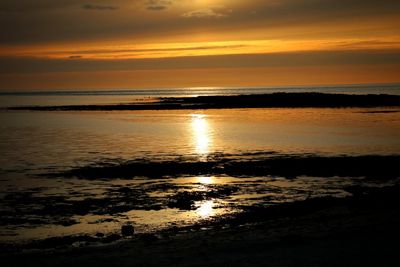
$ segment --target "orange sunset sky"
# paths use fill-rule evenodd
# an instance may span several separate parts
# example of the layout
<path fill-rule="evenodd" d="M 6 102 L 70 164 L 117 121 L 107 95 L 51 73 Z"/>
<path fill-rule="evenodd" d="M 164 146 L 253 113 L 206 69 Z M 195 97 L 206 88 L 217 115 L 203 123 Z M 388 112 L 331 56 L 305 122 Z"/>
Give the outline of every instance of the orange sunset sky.
<path fill-rule="evenodd" d="M 112 89 L 166 87 L 306 85 L 370 83 L 400 83 L 400 1 L 396 0 L 261 0 L 90 0 L 86 1 L 76 0 L 0 0 L 0 90 L 5 91 L 35 89 Z"/>

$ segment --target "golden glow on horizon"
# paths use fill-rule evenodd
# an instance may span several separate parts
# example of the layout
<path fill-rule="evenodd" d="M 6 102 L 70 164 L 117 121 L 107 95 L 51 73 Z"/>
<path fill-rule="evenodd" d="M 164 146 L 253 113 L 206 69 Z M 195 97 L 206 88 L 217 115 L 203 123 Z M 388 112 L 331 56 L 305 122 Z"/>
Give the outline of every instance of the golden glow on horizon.
<path fill-rule="evenodd" d="M 206 116 L 201 114 L 193 114 L 192 117 L 192 132 L 193 140 L 195 148 L 195 153 L 204 156 L 208 154 L 211 143 L 211 138 L 210 134 L 209 125 L 206 119 Z"/>
<path fill-rule="evenodd" d="M 91 90 L 95 88 L 109 90 L 113 88 L 129 89 L 140 88 L 171 88 L 204 87 L 204 85 L 215 87 L 227 87 L 266 86 L 331 85 L 347 84 L 386 83 L 399 83 L 400 64 L 348 65 L 289 66 L 287 67 L 231 68 L 168 69 L 160 70 L 109 71 L 94 71 L 35 73 L 13 73 L 0 75 L 0 79 L 4 82 L 0 86 L 4 90 L 63 90 L 80 89 Z"/>
<path fill-rule="evenodd" d="M 370 50 L 400 49 L 400 37 L 387 37 L 379 40 L 368 38 L 348 39 L 340 38 L 309 40 L 281 40 L 277 39 L 265 40 L 257 40 L 202 42 L 156 43 L 140 44 L 127 44 L 126 42 L 110 44 L 104 43 L 80 44 L 45 46 L 17 46 L 13 47 L 4 45 L 0 51 L 0 56 L 52 59 L 97 60 L 151 59 L 158 58 L 184 57 L 199 56 L 227 55 L 244 54 L 263 54 L 289 52 L 316 51 Z"/>
<path fill-rule="evenodd" d="M 113 1 L 107 5 L 95 5 L 89 8 L 76 1 L 67 5 L 62 1 L 37 0 L 34 4 L 21 5 L 16 1 L 11 1 L 3 8 L 1 30 L 3 39 L 0 43 L 0 90 L 96 89 L 212 86 L 256 86 L 367 83 L 398 83 L 400 47 L 400 18 L 397 11 L 399 4 L 396 0 L 387 1 L 383 4 L 376 0 L 361 5 L 356 1 L 307 1 L 255 0 L 251 1 L 235 0 L 223 0 Z"/>

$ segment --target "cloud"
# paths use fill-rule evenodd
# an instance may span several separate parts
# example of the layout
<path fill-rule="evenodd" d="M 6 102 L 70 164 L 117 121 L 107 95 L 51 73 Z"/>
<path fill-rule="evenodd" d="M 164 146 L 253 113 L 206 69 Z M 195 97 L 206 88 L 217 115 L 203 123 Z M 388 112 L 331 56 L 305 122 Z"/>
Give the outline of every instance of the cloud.
<path fill-rule="evenodd" d="M 394 47 L 394 46 L 398 47 L 400 46 L 400 42 L 399 41 L 395 41 L 375 40 L 364 40 L 366 41 L 362 41 L 344 42 L 345 41 L 337 42 L 331 42 L 331 44 L 335 45 L 338 47 L 343 47 L 348 49 L 367 48 L 373 48 L 375 47 L 380 48 L 389 47 Z"/>
<path fill-rule="evenodd" d="M 363 50 L 364 51 L 325 51 L 311 52 L 313 51 L 264 54 L 213 55 L 211 56 L 195 56 L 168 58 L 136 59 L 108 60 L 92 60 L 84 57 L 80 58 L 50 59 L 24 58 L 14 58 L 0 57 L 0 74 L 31 73 L 70 72 L 89 71 L 114 71 L 137 70 L 166 70 L 170 69 L 209 68 L 232 68 L 293 67 L 322 66 L 335 66 L 356 65 L 361 66 L 372 65 L 394 65 L 399 66 L 400 58 L 400 50 L 388 50 L 384 52 Z"/>
<path fill-rule="evenodd" d="M 182 14 L 183 17 L 188 18 L 220 18 L 227 17 L 230 12 L 231 14 L 232 10 L 221 7 L 217 7 L 219 8 L 209 8 L 192 11 Z"/>
<path fill-rule="evenodd" d="M 172 5 L 172 1 L 170 0 L 147 0 L 145 4 L 147 9 L 149 10 L 156 11 L 164 10 L 168 8 L 168 7 Z"/>
<path fill-rule="evenodd" d="M 114 10 L 118 9 L 118 7 L 109 5 L 105 5 L 89 4 L 85 4 L 81 6 L 83 7 L 82 8 L 86 10 L 98 10 L 103 11 L 110 10 Z"/>
<path fill-rule="evenodd" d="M 162 48 L 158 48 L 136 49 L 108 49 L 86 50 L 74 51 L 75 53 L 77 52 L 81 54 L 90 55 L 107 54 L 130 53 L 154 52 L 156 53 L 161 52 L 167 52 L 190 51 L 207 50 L 222 49 L 229 49 L 242 48 L 247 46 L 240 44 L 236 44 L 234 45 L 214 45 L 202 46 L 184 47 Z M 58 51 L 55 53 L 69 53 L 69 51 Z M 82 57 L 81 55 L 77 56 L 71 54 L 70 58 L 72 57 L 76 58 L 77 57 Z"/>
<path fill-rule="evenodd" d="M 77 5 L 81 5 L 83 1 L 81 0 L 56 0 L 58 1 L 50 0 L 25 0 L 21 1 L 9 0 L 0 0 L 0 11 L 5 12 L 19 13 L 26 12 L 30 13 L 39 11 L 69 8 Z"/>
<path fill-rule="evenodd" d="M 85 42 L 114 39 L 118 40 L 129 39 L 134 36 L 142 41 L 159 39 L 178 39 L 184 36 L 190 36 L 195 31 L 213 41 L 225 39 L 242 39 L 241 35 L 256 39 L 283 39 L 302 38 L 319 39 L 337 37 L 347 37 L 368 36 L 375 38 L 386 35 L 395 35 L 398 31 L 400 22 L 398 12 L 400 5 L 400 0 L 385 0 L 384 4 L 377 0 L 268 0 L 236 1 L 220 0 L 216 1 L 204 0 L 82 0 L 0 0 L 0 10 L 4 11 L 0 14 L 0 43 L 4 45 L 18 45 L 41 44 L 55 42 Z M 116 13 L 108 10 L 83 12 L 82 6 L 84 4 L 119 7 L 118 16 L 107 18 L 98 15 L 98 13 Z M 211 3 L 226 3 L 234 12 L 221 10 Z M 152 16 L 148 13 L 156 13 L 157 16 Z"/>

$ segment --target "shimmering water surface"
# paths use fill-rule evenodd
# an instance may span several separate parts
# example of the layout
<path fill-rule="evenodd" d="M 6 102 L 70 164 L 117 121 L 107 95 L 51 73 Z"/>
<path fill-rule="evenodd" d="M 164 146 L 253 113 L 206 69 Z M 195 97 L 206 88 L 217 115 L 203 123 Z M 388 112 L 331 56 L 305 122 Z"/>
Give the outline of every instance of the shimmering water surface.
<path fill-rule="evenodd" d="M 363 178 L 332 177 L 328 179 L 317 177 L 299 177 L 292 179 L 276 176 L 249 177 L 213 176 L 190 176 L 154 178 L 140 177 L 104 179 L 82 179 L 78 177 L 61 177 L 44 175 L 91 164 L 115 163 L 135 159 L 180 161 L 187 157 L 205 162 L 212 156 L 230 154 L 239 160 L 242 154 L 260 152 L 272 152 L 285 155 L 306 153 L 322 155 L 386 155 L 397 154 L 400 150 L 400 112 L 395 108 L 387 109 L 318 109 L 312 108 L 292 109 L 281 108 L 277 109 L 253 109 L 157 111 L 101 112 L 50 112 L 0 111 L 0 196 L 2 200 L 0 210 L 4 217 L 0 239 L 4 241 L 35 239 L 52 236 L 117 232 L 123 223 L 130 222 L 135 224 L 137 232 L 145 232 L 176 225 L 187 225 L 217 216 L 239 212 L 244 206 L 259 205 L 271 205 L 282 202 L 301 200 L 309 197 L 330 195 L 339 197 L 348 195 L 343 186 L 359 183 Z M 195 199 L 192 208 L 182 209 L 168 205 L 169 198 L 186 192 L 198 192 L 207 196 Z M 67 209 L 73 205 L 85 208 Z M 58 102 L 64 104 L 65 99 Z"/>

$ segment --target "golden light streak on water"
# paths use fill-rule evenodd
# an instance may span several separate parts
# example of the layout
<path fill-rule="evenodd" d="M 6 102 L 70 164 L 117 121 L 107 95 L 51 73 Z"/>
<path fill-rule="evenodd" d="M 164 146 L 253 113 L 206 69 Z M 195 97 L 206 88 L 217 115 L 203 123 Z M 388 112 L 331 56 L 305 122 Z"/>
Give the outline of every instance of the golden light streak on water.
<path fill-rule="evenodd" d="M 192 133 L 195 153 L 200 155 L 203 156 L 207 155 L 210 151 L 211 141 L 210 127 L 208 122 L 206 116 L 201 114 L 193 114 L 192 116 L 192 120 L 191 124 L 192 128 Z"/>
<path fill-rule="evenodd" d="M 207 217 L 213 216 L 215 214 L 214 207 L 215 204 L 213 200 L 209 200 L 209 201 L 202 202 L 196 210 L 196 212 L 199 216 L 204 218 Z"/>
<path fill-rule="evenodd" d="M 215 183 L 214 178 L 215 177 L 207 176 L 200 176 L 195 179 L 199 182 L 197 183 L 204 184 L 213 184 Z"/>

